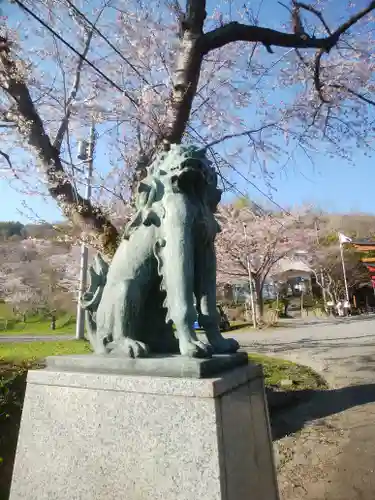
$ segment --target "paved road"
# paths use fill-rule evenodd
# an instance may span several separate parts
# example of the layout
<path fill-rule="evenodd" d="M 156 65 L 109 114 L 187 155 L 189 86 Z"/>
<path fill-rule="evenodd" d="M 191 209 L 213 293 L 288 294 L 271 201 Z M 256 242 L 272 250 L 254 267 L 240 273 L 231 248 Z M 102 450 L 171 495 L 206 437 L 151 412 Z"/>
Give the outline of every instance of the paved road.
<path fill-rule="evenodd" d="M 75 337 L 71 335 L 47 335 L 49 336 L 24 335 L 20 336 L 16 335 L 10 336 L 0 335 L 0 343 L 22 342 L 22 343 L 26 342 L 45 341 L 50 341 L 71 340 L 75 338 Z"/>
<path fill-rule="evenodd" d="M 368 313 L 370 314 L 347 317 L 336 317 L 332 316 L 326 317 L 317 317 L 313 315 L 303 317 L 287 318 L 279 318 L 278 323 L 278 327 L 293 328 L 330 325 L 338 324 L 336 325 L 352 323 L 359 321 L 371 321 L 375 319 L 375 313 Z"/>
<path fill-rule="evenodd" d="M 242 346 L 257 352 L 262 352 L 308 365 L 322 373 L 332 386 L 341 387 L 347 384 L 375 381 L 375 317 L 363 319 L 343 321 L 337 324 L 327 324 L 301 327 L 290 329 L 279 328 L 272 330 L 238 333 L 234 331 L 227 335 L 237 338 Z"/>
<path fill-rule="evenodd" d="M 251 333 L 239 333 L 236 338 L 250 350 L 288 359 L 308 365 L 321 372 L 331 384 L 332 390 L 316 393 L 309 402 L 279 415 L 274 423 L 276 431 L 275 448 L 278 460 L 279 483 L 282 500 L 374 500 L 375 494 L 375 319 L 371 318 L 365 320 L 351 321 L 335 324 Z"/>

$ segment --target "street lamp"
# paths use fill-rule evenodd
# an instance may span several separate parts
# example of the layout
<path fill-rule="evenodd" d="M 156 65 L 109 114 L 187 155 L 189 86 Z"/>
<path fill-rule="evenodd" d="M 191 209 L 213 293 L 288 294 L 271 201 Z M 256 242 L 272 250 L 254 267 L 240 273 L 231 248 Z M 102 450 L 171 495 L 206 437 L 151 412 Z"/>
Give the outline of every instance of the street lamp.
<path fill-rule="evenodd" d="M 85 311 L 81 305 L 82 297 L 86 289 L 87 283 L 88 251 L 87 247 L 83 242 L 81 245 L 80 268 L 80 274 L 78 295 L 77 308 L 76 331 L 76 340 L 84 339 L 85 315 Z M 89 140 L 81 140 L 78 144 L 78 149 L 77 158 L 81 160 L 85 163 L 87 163 L 86 182 L 85 198 L 90 201 L 92 185 L 93 165 L 93 158 L 95 147 L 95 125 L 93 121 L 91 128 Z"/>
<path fill-rule="evenodd" d="M 249 284 L 250 292 L 250 298 L 252 311 L 252 315 L 253 327 L 255 328 L 257 327 L 257 323 L 255 307 L 254 301 L 253 286 L 253 281 L 251 271 L 251 267 L 249 255 L 249 252 L 247 236 L 247 225 L 244 221 L 243 226 L 245 241 L 246 251 L 247 267 Z"/>

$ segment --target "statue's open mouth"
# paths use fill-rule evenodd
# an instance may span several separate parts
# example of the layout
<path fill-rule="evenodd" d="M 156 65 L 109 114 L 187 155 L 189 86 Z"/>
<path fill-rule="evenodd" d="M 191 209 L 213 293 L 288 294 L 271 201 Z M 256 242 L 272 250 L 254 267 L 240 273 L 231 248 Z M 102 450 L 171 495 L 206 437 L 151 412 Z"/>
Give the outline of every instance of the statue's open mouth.
<path fill-rule="evenodd" d="M 201 167 L 201 162 L 196 160 L 188 160 L 179 173 L 179 174 L 172 178 L 172 182 L 178 189 L 178 190 L 188 194 L 198 194 L 203 192 L 207 185 L 206 179 Z"/>

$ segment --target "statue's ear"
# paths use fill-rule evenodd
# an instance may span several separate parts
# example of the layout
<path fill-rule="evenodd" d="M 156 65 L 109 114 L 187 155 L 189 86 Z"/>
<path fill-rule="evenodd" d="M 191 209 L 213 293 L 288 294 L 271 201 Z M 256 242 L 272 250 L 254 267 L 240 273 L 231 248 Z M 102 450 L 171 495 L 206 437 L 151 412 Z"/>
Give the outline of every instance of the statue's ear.
<path fill-rule="evenodd" d="M 137 190 L 139 194 L 144 193 L 148 193 L 150 191 L 151 187 L 147 184 L 143 182 L 140 182 L 138 186 Z"/>

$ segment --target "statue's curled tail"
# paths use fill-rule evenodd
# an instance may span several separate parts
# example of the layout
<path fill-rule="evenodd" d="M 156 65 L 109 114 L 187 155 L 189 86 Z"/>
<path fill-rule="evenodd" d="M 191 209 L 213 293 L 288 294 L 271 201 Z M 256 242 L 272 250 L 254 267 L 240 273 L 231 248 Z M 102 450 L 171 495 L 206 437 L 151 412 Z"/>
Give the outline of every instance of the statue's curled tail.
<path fill-rule="evenodd" d="M 95 256 L 93 265 L 89 267 L 90 281 L 90 285 L 88 290 L 82 295 L 81 305 L 87 312 L 86 318 L 87 334 L 92 345 L 96 344 L 95 340 L 97 328 L 96 319 L 96 312 L 100 303 L 105 285 L 109 267 L 108 263 L 105 262 L 100 253 Z"/>

